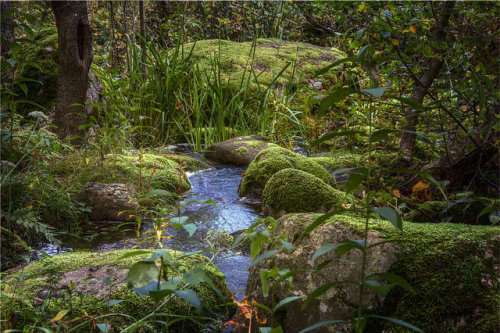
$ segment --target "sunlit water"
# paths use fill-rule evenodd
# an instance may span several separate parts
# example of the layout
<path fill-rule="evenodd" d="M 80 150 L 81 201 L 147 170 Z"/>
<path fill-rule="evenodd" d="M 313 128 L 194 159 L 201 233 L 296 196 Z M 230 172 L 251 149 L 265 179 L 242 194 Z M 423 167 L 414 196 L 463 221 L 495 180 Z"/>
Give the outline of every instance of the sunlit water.
<path fill-rule="evenodd" d="M 186 230 L 171 230 L 170 234 L 174 237 L 163 242 L 169 248 L 177 247 L 181 251 L 193 251 L 209 248 L 205 238 L 209 230 L 225 230 L 229 233 L 248 228 L 258 216 L 258 203 L 252 202 L 238 196 L 238 186 L 245 169 L 226 166 L 217 166 L 217 167 L 193 174 L 189 178 L 193 189 L 186 195 L 182 202 L 181 215 L 189 218 L 186 223 L 194 223 L 197 228 L 196 232 L 190 237 Z M 116 226 L 105 226 L 98 224 L 84 236 L 80 238 L 68 236 L 63 238 L 63 245 L 58 248 L 50 244 L 44 244 L 41 249 L 51 255 L 78 249 L 88 249 L 101 252 L 133 247 L 136 243 L 134 239 L 135 235 L 133 231 L 116 230 Z M 238 300 L 242 298 L 248 277 L 248 268 L 251 261 L 249 256 L 237 253 L 231 253 L 216 260 L 215 264 L 226 276 L 226 280 L 229 287 L 236 295 Z M 196 203 L 188 203 L 195 200 L 199 201 L 211 199 L 216 203 L 217 208 L 211 205 Z M 147 245 L 142 243 L 142 247 Z"/>

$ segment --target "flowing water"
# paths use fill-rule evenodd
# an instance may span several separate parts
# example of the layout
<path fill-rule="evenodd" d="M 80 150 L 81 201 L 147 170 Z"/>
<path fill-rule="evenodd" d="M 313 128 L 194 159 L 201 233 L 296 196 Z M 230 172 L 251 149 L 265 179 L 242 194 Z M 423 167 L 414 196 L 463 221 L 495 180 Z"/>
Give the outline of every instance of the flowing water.
<path fill-rule="evenodd" d="M 252 202 L 238 196 L 238 186 L 245 169 L 230 166 L 218 165 L 216 167 L 190 175 L 189 179 L 193 189 L 186 194 L 182 202 L 181 215 L 189 218 L 186 223 L 194 223 L 197 228 L 196 232 L 190 237 L 186 230 L 180 230 L 178 234 L 176 230 L 171 231 L 173 238 L 164 242 L 169 249 L 177 246 L 179 250 L 187 252 L 209 248 L 205 238 L 208 231 L 226 230 L 229 234 L 238 231 L 248 228 L 258 216 L 258 203 Z M 68 236 L 63 238 L 63 246 L 57 248 L 49 244 L 44 245 L 41 249 L 51 255 L 78 249 L 88 249 L 101 252 L 133 247 L 134 242 L 130 240 L 135 237 L 135 233 L 131 231 L 120 231 L 113 227 L 104 227 L 100 224 L 95 226 L 95 230 L 89 233 L 87 237 L 77 238 Z M 236 295 L 237 299 L 242 299 L 248 276 L 248 268 L 251 262 L 249 255 L 238 253 L 230 253 L 215 260 L 215 264 L 226 276 L 226 280 L 229 287 Z M 211 205 L 196 203 L 188 203 L 194 200 L 200 201 L 209 199 L 213 200 L 217 207 Z"/>

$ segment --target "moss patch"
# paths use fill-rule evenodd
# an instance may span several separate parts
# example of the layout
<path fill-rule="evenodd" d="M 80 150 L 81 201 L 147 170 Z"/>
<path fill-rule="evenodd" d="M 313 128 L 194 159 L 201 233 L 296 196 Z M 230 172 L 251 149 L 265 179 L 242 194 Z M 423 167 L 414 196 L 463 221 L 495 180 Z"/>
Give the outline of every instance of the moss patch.
<path fill-rule="evenodd" d="M 306 83 L 308 79 L 312 78 L 317 70 L 336 60 L 346 57 L 345 53 L 335 48 L 322 48 L 310 44 L 291 42 L 280 42 L 276 39 L 257 39 L 254 53 L 252 49 L 252 42 L 244 42 L 240 43 L 223 40 L 204 40 L 184 45 L 185 53 L 194 46 L 192 57 L 197 60 L 200 68 L 206 72 L 211 69 L 211 58 L 216 54 L 220 57 L 221 79 L 227 82 L 228 89 L 235 93 L 239 91 L 241 82 L 247 82 L 249 77 L 254 78 L 253 70 L 257 78 L 251 81 L 249 90 L 246 95 L 250 102 L 250 106 L 257 108 L 263 94 L 276 75 L 289 63 L 291 63 L 276 83 L 279 87 L 289 82 L 295 85 Z M 320 84 L 322 88 L 327 89 L 338 84 L 342 85 L 347 78 L 332 71 L 322 76 Z M 306 105 L 304 101 L 319 93 L 315 86 L 304 90 L 294 103 L 294 108 L 304 109 Z"/>
<path fill-rule="evenodd" d="M 45 290 L 50 277 L 88 267 L 89 276 L 103 266 L 120 271 L 126 270 L 133 263 L 146 257 L 142 255 L 117 260 L 122 256 L 134 250 L 120 250 L 104 253 L 82 252 L 73 252 L 37 260 L 20 271 L 13 272 L 3 281 L 3 291 L 21 290 L 25 303 L 19 302 L 3 297 L 2 304 L 5 319 L 15 314 L 18 318 L 15 327 L 21 327 L 32 324 L 38 319 L 42 322 L 48 322 L 61 310 L 67 308 L 70 301 L 66 297 L 57 298 L 47 297 L 41 305 L 42 300 L 38 299 L 40 290 Z M 125 286 L 118 284 L 106 297 L 98 297 L 92 294 L 86 294 L 82 296 L 75 295 L 72 299 L 73 308 L 72 319 L 83 315 L 83 311 L 98 318 L 98 323 L 110 324 L 113 330 L 120 330 L 149 314 L 161 304 L 148 297 L 140 296 Z M 215 317 L 217 312 L 221 313 L 224 306 L 217 310 L 216 305 L 223 304 L 229 300 L 231 294 L 225 283 L 224 275 L 213 265 L 206 265 L 209 259 L 200 255 L 193 255 L 181 259 L 175 271 L 169 270 L 170 279 L 196 267 L 201 267 L 210 277 L 225 299 L 219 299 L 215 292 L 205 284 L 199 284 L 189 287 L 196 292 L 202 303 L 202 309 L 200 313 L 184 301 L 174 295 L 170 301 L 158 313 L 167 313 L 172 316 L 189 315 Z M 197 331 L 202 320 L 197 323 L 187 320 L 175 325 L 172 329 L 177 332 L 185 329 L 189 331 Z M 89 332 L 91 321 L 87 319 L 71 326 L 87 322 L 75 332 Z M 69 324 L 66 320 L 62 320 L 59 324 L 60 329 L 66 330 Z M 106 305 L 112 300 L 123 300 L 117 304 L 112 306 Z M 100 280 L 90 279 L 87 284 L 95 283 Z M 169 320 L 165 316 L 156 319 Z M 126 276 L 125 272 L 120 275 Z"/>
<path fill-rule="evenodd" d="M 423 203 L 406 215 L 406 219 L 413 222 L 439 222 L 446 221 L 455 223 L 476 224 L 486 225 L 491 224 L 489 217 L 489 212 L 496 211 L 499 205 L 498 200 L 493 200 L 488 198 L 481 197 L 477 198 L 472 198 L 447 202 L 439 201 L 428 201 Z M 490 211 L 481 216 L 478 215 L 486 208 Z"/>
<path fill-rule="evenodd" d="M 277 172 L 284 169 L 289 168 L 301 170 L 311 174 L 326 182 L 329 180 L 329 174 L 322 166 L 304 156 L 294 153 L 287 149 L 279 147 L 272 147 L 261 151 L 247 168 L 245 176 L 240 184 L 239 191 L 239 195 L 260 195 L 267 181 Z"/>
<path fill-rule="evenodd" d="M 338 208 L 344 203 L 352 204 L 356 200 L 352 196 L 333 188 L 317 177 L 302 170 L 287 169 L 276 172 L 267 183 L 263 192 L 263 213 L 278 217 L 287 213 L 304 212 L 325 212 L 333 208 Z"/>
<path fill-rule="evenodd" d="M 209 168 L 211 167 L 207 164 L 207 163 L 186 155 L 172 154 L 168 154 L 164 155 L 164 157 L 175 162 L 175 163 L 179 164 L 182 169 L 183 170 L 187 172 L 194 172 Z"/>
<path fill-rule="evenodd" d="M 173 193 L 177 193 L 180 184 L 181 191 L 184 192 L 190 190 L 190 185 L 185 174 L 177 168 L 177 162 L 159 155 L 149 154 L 143 154 L 141 158 L 130 155 L 107 155 L 103 165 L 106 171 L 95 175 L 89 181 L 108 183 L 114 182 L 130 184 L 137 186 L 139 179 L 142 179 L 143 190 L 147 188 L 149 182 L 150 189 L 163 189 Z"/>
<path fill-rule="evenodd" d="M 400 288 L 395 288 L 386 298 L 384 303 L 375 311 L 379 314 L 401 319 L 414 325 L 426 332 L 495 332 L 499 325 L 498 311 L 499 279 L 499 227 L 476 226 L 448 223 L 433 224 L 425 223 L 404 223 L 403 232 L 397 231 L 388 221 L 370 220 L 370 229 L 383 233 L 388 241 L 399 246 L 401 250 L 398 256 L 398 261 L 392 266 L 390 271 L 403 276 L 415 290 L 414 294 L 407 292 Z M 329 219 L 331 223 L 339 221 L 350 227 L 355 231 L 361 233 L 364 227 L 364 220 L 358 217 L 348 216 L 336 216 Z M 398 327 L 384 328 L 374 325 L 369 331 L 395 330 L 400 331 Z"/>

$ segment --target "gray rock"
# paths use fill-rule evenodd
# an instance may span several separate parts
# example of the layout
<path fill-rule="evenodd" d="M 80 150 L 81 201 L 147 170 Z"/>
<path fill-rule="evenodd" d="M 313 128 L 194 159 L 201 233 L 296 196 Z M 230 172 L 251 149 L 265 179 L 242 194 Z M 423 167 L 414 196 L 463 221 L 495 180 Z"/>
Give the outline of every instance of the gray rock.
<path fill-rule="evenodd" d="M 304 270 L 304 272 L 294 277 L 292 286 L 287 282 L 283 282 L 271 288 L 268 298 L 263 297 L 259 270 L 269 268 L 269 260 L 259 263 L 251 268 L 246 291 L 247 297 L 268 306 L 274 306 L 278 301 L 290 296 L 302 296 L 306 297 L 319 287 L 329 282 L 350 280 L 355 281 L 360 279 L 362 257 L 361 252 L 356 250 L 351 251 L 342 257 L 350 260 L 350 262 L 335 260 L 335 251 L 331 251 L 318 258 L 314 264 L 310 261 L 313 254 L 325 243 L 335 244 L 345 239 L 362 239 L 362 237 L 347 226 L 340 222 L 324 224 L 314 230 L 309 236 L 295 241 L 292 249 L 288 254 L 280 253 L 272 257 L 272 261 L 279 269 Z M 354 284 L 340 284 L 335 288 L 331 288 L 319 298 L 312 301 L 305 310 L 301 311 L 302 301 L 291 302 L 284 306 L 287 315 L 280 322 L 285 332 L 298 332 L 307 327 L 320 322 L 330 320 L 343 320 L 350 321 L 352 308 L 346 305 L 342 300 L 344 298 L 348 301 L 354 303 L 358 302 L 359 296 L 359 286 Z M 372 248 L 368 255 L 365 274 L 388 271 L 391 266 L 396 260 L 396 255 L 399 251 L 398 247 L 389 243 Z M 290 214 L 279 219 L 276 233 L 283 233 L 290 239 L 302 232 L 311 221 L 313 215 L 305 214 L 299 216 Z M 382 297 L 365 287 L 363 306 L 370 308 L 382 301 Z M 367 238 L 370 245 L 383 240 L 380 234 L 372 231 Z M 329 259 L 333 261 L 318 274 L 311 272 L 318 264 Z M 332 326 L 320 332 L 335 332 L 335 329 L 346 329 L 342 326 Z"/>
<path fill-rule="evenodd" d="M 277 146 L 274 144 L 269 142 L 269 139 L 261 136 L 244 136 L 240 137 L 236 137 L 222 142 L 216 143 L 208 147 L 204 155 L 207 159 L 226 164 L 233 164 L 239 166 L 245 166 L 249 165 L 258 153 L 263 150 L 270 147 Z"/>
<path fill-rule="evenodd" d="M 90 216 L 90 220 L 95 221 L 129 221 L 134 219 L 128 217 L 138 208 L 138 202 L 132 194 L 135 190 L 133 186 L 125 184 L 119 184 L 115 183 L 111 184 L 107 184 L 91 182 L 92 183 L 87 183 L 77 196 L 77 200 L 84 203 L 92 208 L 92 212 Z"/>

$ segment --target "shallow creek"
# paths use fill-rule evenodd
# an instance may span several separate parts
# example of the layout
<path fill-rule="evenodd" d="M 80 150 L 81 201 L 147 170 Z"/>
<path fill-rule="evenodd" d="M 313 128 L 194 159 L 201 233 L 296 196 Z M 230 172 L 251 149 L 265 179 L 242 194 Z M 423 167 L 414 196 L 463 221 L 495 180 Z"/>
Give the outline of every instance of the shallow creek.
<path fill-rule="evenodd" d="M 185 230 L 181 230 L 177 236 L 176 230 L 170 231 L 173 238 L 163 243 L 169 248 L 173 248 L 177 245 L 179 250 L 187 252 L 207 248 L 208 244 L 204 240 L 209 230 L 226 230 L 229 234 L 233 232 L 248 228 L 258 216 L 258 203 L 248 201 L 238 196 L 238 186 L 245 169 L 223 165 L 218 165 L 213 168 L 189 175 L 189 180 L 192 186 L 192 190 L 186 194 L 182 202 L 184 204 L 194 200 L 204 200 L 211 199 L 216 203 L 217 208 L 211 205 L 195 203 L 191 203 L 182 207 L 181 215 L 189 217 L 188 223 L 194 223 L 198 228 L 191 238 Z M 61 237 L 63 245 L 57 248 L 50 244 L 43 245 L 41 249 L 45 251 L 50 255 L 80 249 L 89 249 L 95 251 L 102 252 L 132 247 L 135 242 L 130 240 L 134 238 L 135 233 L 130 231 L 120 231 L 110 227 L 104 228 L 100 224 L 89 236 L 81 238 L 69 237 Z M 236 298 L 241 300 L 243 295 L 248 277 L 248 268 L 251 262 L 249 255 L 233 254 L 214 260 L 216 265 L 226 276 L 226 280 L 229 287 L 236 294 Z M 143 232 L 147 230 L 143 228 Z"/>

